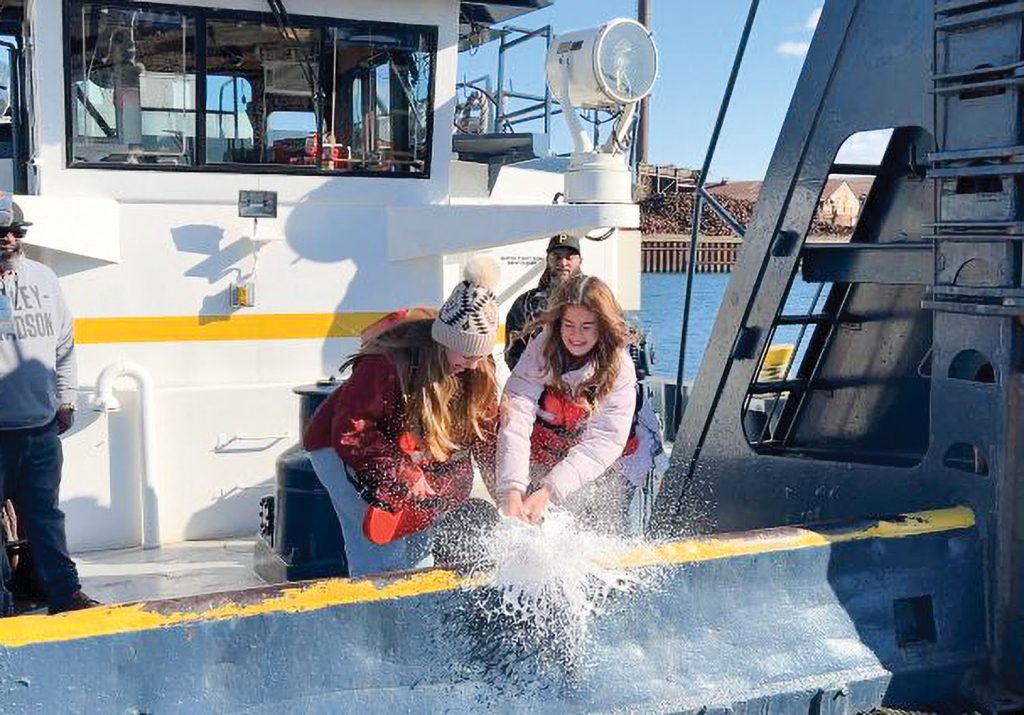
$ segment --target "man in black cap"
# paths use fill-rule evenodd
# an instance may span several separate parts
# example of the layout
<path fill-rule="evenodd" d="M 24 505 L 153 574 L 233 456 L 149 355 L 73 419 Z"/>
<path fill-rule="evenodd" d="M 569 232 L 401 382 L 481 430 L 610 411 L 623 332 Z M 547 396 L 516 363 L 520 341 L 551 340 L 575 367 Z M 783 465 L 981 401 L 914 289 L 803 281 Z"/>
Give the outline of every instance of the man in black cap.
<path fill-rule="evenodd" d="M 515 300 L 506 318 L 504 359 L 510 370 L 514 368 L 527 344 L 529 336 L 521 335 L 523 328 L 545 309 L 549 289 L 564 282 L 580 271 L 581 259 L 579 239 L 575 236 L 563 233 L 552 236 L 547 247 L 546 268 L 536 288 L 528 290 Z"/>
<path fill-rule="evenodd" d="M 0 193 L 0 407 L 0 505 L 8 497 L 13 500 L 20 526 L 27 537 L 32 559 L 47 596 L 50 613 L 86 608 L 97 604 L 82 592 L 75 564 L 68 554 L 63 513 L 58 506 L 63 456 L 59 436 L 73 425 L 77 385 L 72 317 L 67 307 L 56 275 L 50 268 L 23 255 L 22 240 L 30 226 L 8 193 Z M 0 606 L 9 607 L 10 601 L 5 584 L 0 580 Z M 0 573 L 7 574 L 7 555 L 0 548 Z"/>

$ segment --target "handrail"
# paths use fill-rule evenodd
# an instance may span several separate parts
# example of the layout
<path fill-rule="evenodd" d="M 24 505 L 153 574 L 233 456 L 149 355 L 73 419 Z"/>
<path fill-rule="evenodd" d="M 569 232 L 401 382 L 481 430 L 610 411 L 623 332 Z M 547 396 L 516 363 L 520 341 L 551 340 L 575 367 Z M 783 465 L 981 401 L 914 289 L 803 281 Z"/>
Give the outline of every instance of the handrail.
<path fill-rule="evenodd" d="M 687 267 L 683 316 L 676 384 L 677 394 L 673 410 L 671 434 L 675 434 L 681 421 L 682 413 L 683 384 L 685 367 L 685 357 L 692 301 L 692 292 L 693 278 L 696 271 L 696 259 L 699 242 L 699 229 L 704 200 L 704 187 L 729 105 L 749 38 L 760 0 L 751 0 L 746 20 L 707 150 L 702 168 L 697 180 L 697 185 L 693 205 L 689 262 Z"/>
<path fill-rule="evenodd" d="M 726 224 L 742 238 L 745 236 L 746 226 L 729 211 L 724 205 L 720 203 L 716 197 L 703 186 L 698 185 L 695 190 L 698 195 L 719 215 Z"/>
<path fill-rule="evenodd" d="M 105 413 L 120 410 L 120 402 L 114 394 L 114 385 L 117 379 L 123 376 L 131 378 L 136 383 L 139 393 L 139 418 L 141 438 L 140 510 L 141 544 L 143 549 L 158 548 L 162 542 L 160 526 L 159 509 L 160 483 L 157 472 L 158 466 L 156 457 L 155 394 L 154 384 L 149 372 L 137 363 L 125 361 L 111 363 L 102 370 L 97 378 L 96 391 L 90 404 L 94 410 Z"/>
<path fill-rule="evenodd" d="M 526 111 L 522 108 L 508 113 L 505 108 L 505 100 L 509 98 L 518 98 L 519 93 L 504 88 L 506 69 L 505 53 L 512 48 L 529 40 L 543 38 L 546 44 L 546 50 L 550 47 L 554 34 L 550 24 L 536 29 L 531 29 L 513 26 L 506 26 L 498 31 L 499 46 L 498 51 L 498 61 L 493 120 L 493 126 L 498 129 L 507 126 L 510 131 L 514 131 L 513 125 L 527 120 L 521 118 L 515 122 L 510 121 L 513 117 L 522 115 Z M 544 134 L 550 134 L 550 124 L 554 106 L 550 89 L 545 81 L 544 98 L 537 97 L 534 104 L 527 108 L 531 112 L 540 112 L 539 117 L 530 116 L 530 120 L 542 118 L 544 123 Z M 519 36 L 508 39 L 514 34 Z"/>
<path fill-rule="evenodd" d="M 778 389 L 774 394 L 773 404 L 757 441 L 758 444 L 763 444 L 766 440 L 766 436 L 770 434 L 770 427 L 779 406 L 784 389 L 781 384 L 788 379 L 789 373 L 801 350 L 808 326 L 815 315 L 825 284 L 821 283 L 817 287 L 814 296 L 807 309 L 806 317 L 808 321 L 801 324 L 795 343 L 792 360 L 789 364 Z M 750 394 L 748 394 L 747 404 L 749 407 Z M 782 324 L 776 319 L 776 327 Z M 805 384 L 810 385 L 810 381 Z"/>

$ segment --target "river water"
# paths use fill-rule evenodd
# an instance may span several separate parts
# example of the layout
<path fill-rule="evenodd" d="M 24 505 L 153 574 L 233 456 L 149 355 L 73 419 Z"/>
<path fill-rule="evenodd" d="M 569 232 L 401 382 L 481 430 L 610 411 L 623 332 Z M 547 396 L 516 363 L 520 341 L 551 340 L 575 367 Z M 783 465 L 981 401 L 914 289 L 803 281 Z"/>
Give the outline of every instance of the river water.
<path fill-rule="evenodd" d="M 641 281 L 641 310 L 628 313 L 629 319 L 646 331 L 655 348 L 655 362 L 653 369 L 655 376 L 675 379 L 677 372 L 685 286 L 685 273 L 643 273 Z M 730 277 L 729 273 L 697 273 L 694 283 L 685 370 L 685 380 L 694 380 L 707 346 L 717 313 Z M 787 313 L 805 313 L 809 311 L 817 290 L 817 284 L 804 283 L 798 279 L 794 284 L 786 308 Z M 774 338 L 773 343 L 795 343 L 798 331 L 796 327 L 779 328 Z M 826 293 L 817 301 L 820 307 Z"/>

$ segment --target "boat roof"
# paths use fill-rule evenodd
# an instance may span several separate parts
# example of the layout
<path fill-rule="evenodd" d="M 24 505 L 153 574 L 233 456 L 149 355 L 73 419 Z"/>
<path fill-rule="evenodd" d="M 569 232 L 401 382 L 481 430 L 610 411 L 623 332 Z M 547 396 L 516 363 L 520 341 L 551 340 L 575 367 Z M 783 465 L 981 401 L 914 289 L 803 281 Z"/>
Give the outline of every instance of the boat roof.
<path fill-rule="evenodd" d="M 497 38 L 497 34 L 490 29 L 495 25 L 552 5 L 555 0 L 462 0 L 460 4 L 459 41 L 459 50 L 461 51 L 485 44 Z"/>
<path fill-rule="evenodd" d="M 460 23 L 470 25 L 491 25 L 507 21 L 514 18 L 543 8 L 553 4 L 555 0 L 461 0 L 460 5 Z M 24 0 L 7 0 L 0 3 L 5 8 L 20 8 L 24 6 Z"/>
<path fill-rule="evenodd" d="M 472 0 L 463 0 L 460 4 L 460 20 L 462 24 L 489 25 L 507 21 L 514 18 L 543 8 L 552 5 L 555 0 L 488 0 L 484 1 Z"/>

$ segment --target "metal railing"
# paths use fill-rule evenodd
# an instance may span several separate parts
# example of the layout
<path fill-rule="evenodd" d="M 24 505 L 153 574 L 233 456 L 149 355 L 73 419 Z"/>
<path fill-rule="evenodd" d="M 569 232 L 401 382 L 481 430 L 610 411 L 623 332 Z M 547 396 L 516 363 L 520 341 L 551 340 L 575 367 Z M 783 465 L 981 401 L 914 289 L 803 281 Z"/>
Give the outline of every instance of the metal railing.
<path fill-rule="evenodd" d="M 507 53 L 512 49 L 528 41 L 540 38 L 545 39 L 545 53 L 550 46 L 554 35 L 551 25 L 535 29 L 508 26 L 492 31 L 499 41 L 497 75 L 493 90 L 490 74 L 458 83 L 457 90 L 469 89 L 480 92 L 487 98 L 491 108 L 491 125 L 496 132 L 514 132 L 517 125 L 542 119 L 544 135 L 550 133 L 551 117 L 559 113 L 546 82 L 543 95 L 506 89 Z M 509 100 L 516 100 L 516 106 L 512 109 Z"/>
<path fill-rule="evenodd" d="M 708 204 L 742 236 L 746 228 L 704 189 L 733 92 L 759 5 L 759 0 L 751 0 L 744 26 L 701 170 L 698 176 L 693 205 L 690 252 L 686 275 L 684 304 L 676 384 L 678 392 L 672 415 L 672 434 L 677 430 L 682 418 L 682 413 L 686 351 L 692 302 L 693 281 L 696 270 L 700 239 L 699 229 L 704 205 Z"/>

